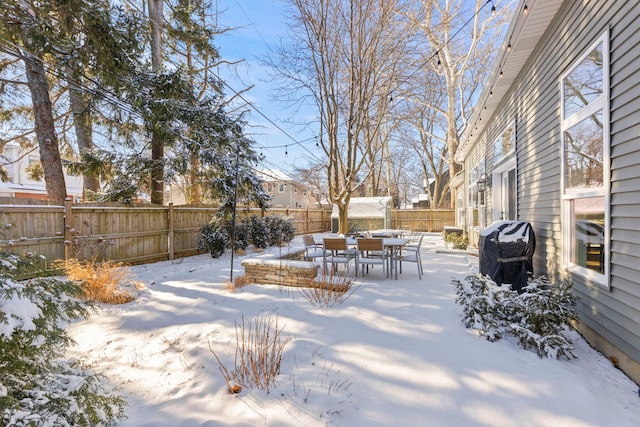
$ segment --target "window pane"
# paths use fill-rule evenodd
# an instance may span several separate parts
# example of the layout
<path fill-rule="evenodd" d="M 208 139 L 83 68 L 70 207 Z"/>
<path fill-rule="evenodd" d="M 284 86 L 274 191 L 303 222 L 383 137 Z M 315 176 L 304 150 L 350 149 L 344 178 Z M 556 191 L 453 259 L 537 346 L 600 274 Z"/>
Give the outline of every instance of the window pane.
<path fill-rule="evenodd" d="M 604 211 L 604 197 L 596 197 L 594 198 L 581 198 L 573 200 L 574 210 L 574 216 L 573 220 L 575 233 L 575 242 L 573 256 L 573 262 L 577 265 L 596 271 L 600 273 L 604 273 L 604 261 L 605 257 L 604 250 L 604 226 L 605 222 Z"/>
<path fill-rule="evenodd" d="M 568 193 L 573 191 L 603 187 L 603 115 L 602 110 L 575 125 L 564 132 L 565 160 L 565 187 Z"/>
<path fill-rule="evenodd" d="M 513 150 L 513 139 L 514 135 L 513 128 L 510 127 L 499 137 L 494 142 L 494 163 L 497 163 L 509 153 Z"/>
<path fill-rule="evenodd" d="M 603 44 L 601 43 L 563 80 L 564 90 L 564 119 L 568 118 L 583 108 L 591 102 L 603 94 Z"/>

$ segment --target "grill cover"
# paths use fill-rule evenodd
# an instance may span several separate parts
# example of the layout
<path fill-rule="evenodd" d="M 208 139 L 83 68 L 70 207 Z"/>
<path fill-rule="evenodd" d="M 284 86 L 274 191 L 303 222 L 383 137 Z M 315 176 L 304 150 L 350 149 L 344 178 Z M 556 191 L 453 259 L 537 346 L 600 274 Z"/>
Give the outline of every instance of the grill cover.
<path fill-rule="evenodd" d="M 533 275 L 532 257 L 535 250 L 535 237 L 532 227 L 529 223 L 520 221 L 498 221 L 481 231 L 479 239 L 479 261 L 480 273 L 489 276 L 497 285 L 510 284 L 514 290 L 521 292 L 526 285 L 529 277 Z"/>

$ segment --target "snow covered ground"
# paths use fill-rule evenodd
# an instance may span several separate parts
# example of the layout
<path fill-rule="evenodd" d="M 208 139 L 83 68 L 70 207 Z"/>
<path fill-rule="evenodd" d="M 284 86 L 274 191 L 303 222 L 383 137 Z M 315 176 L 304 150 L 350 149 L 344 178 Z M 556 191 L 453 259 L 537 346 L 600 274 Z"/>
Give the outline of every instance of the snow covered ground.
<path fill-rule="evenodd" d="M 383 279 L 380 268 L 357 280 L 359 287 L 343 304 L 328 308 L 311 305 L 298 289 L 266 285 L 248 285 L 231 292 L 225 286 L 230 274 L 230 255 L 213 260 L 207 253 L 182 260 L 131 267 L 136 278 L 145 284 L 136 301 L 121 306 L 102 306 L 100 314 L 69 326 L 70 335 L 79 343 L 68 354 L 85 358 L 128 398 L 129 405 L 122 426 L 552 426 L 640 426 L 640 399 L 638 386 L 591 347 L 575 332 L 570 333 L 578 358 L 570 360 L 540 359 L 534 352 L 521 349 L 511 339 L 490 343 L 462 325 L 451 277 L 462 279 L 477 270 L 477 258 L 470 255 L 435 252 L 436 245 L 443 245 L 439 234 L 428 234 L 424 241 L 422 254 L 425 276 L 418 281 L 415 264 L 406 264 L 399 280 Z M 230 371 L 234 368 L 236 326 L 244 320 L 276 319 L 284 337 L 292 338 L 285 348 L 278 383 L 270 392 L 245 388 L 240 394 L 230 394 L 210 346 Z M 277 257 L 284 251 L 302 249 L 302 238 L 297 236 L 288 248 L 272 248 L 261 254 L 248 252 L 246 257 Z M 234 256 L 234 276 L 244 274 L 240 262 L 245 256 Z"/>

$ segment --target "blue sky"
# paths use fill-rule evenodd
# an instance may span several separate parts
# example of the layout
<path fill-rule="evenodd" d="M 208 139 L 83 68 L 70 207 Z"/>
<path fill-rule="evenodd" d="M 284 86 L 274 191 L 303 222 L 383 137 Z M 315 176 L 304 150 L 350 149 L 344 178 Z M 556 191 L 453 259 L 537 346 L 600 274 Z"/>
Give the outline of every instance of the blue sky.
<path fill-rule="evenodd" d="M 303 167 L 311 155 L 322 157 L 322 153 L 313 140 L 303 143 L 306 150 L 294 142 L 306 140 L 315 136 L 313 131 L 294 126 L 285 120 L 292 114 L 286 107 L 273 99 L 275 95 L 271 89 L 275 86 L 268 82 L 269 78 L 268 70 L 261 64 L 260 57 L 269 53 L 269 46 L 277 43 L 280 38 L 286 34 L 287 28 L 285 21 L 284 5 L 282 1 L 266 0 L 218 0 L 218 8 L 222 13 L 219 19 L 219 26 L 237 28 L 219 37 L 215 43 L 219 46 L 223 60 L 232 61 L 245 60 L 245 62 L 236 66 L 233 71 L 220 69 L 221 77 L 237 92 L 249 86 L 254 86 L 244 97 L 254 105 L 258 111 L 252 110 L 247 117 L 250 127 L 246 130 L 265 156 L 264 168 L 276 168 L 289 173 L 296 166 Z M 226 88 L 227 95 L 232 95 L 232 91 Z M 298 122 L 304 113 L 297 115 Z M 305 113 L 313 115 L 312 110 Z"/>

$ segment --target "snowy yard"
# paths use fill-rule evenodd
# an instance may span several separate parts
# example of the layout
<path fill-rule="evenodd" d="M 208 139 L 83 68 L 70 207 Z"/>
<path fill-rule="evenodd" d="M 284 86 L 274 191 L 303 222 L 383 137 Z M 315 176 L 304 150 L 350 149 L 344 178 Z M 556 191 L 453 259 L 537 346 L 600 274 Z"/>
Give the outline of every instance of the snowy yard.
<path fill-rule="evenodd" d="M 413 264 L 405 265 L 399 280 L 383 279 L 379 268 L 358 279 L 359 288 L 342 305 L 326 308 L 311 305 L 298 289 L 266 285 L 249 285 L 230 292 L 223 284 L 229 280 L 230 254 L 214 260 L 207 254 L 188 258 L 178 263 L 167 262 L 131 267 L 136 278 L 145 284 L 136 301 L 121 306 L 103 306 L 99 314 L 69 326 L 70 334 L 78 343 L 68 355 L 86 358 L 125 395 L 129 403 L 122 426 L 554 426 L 637 426 L 640 419 L 639 387 L 574 333 L 570 333 L 578 359 L 541 359 L 533 352 L 518 348 L 515 340 L 507 339 L 490 343 L 462 325 L 451 277 L 462 279 L 477 270 L 477 258 L 470 255 L 438 253 L 434 247 L 443 244 L 439 234 L 428 234 L 422 252 L 425 276 L 419 281 Z M 269 391 L 246 389 L 235 395 L 229 393 L 210 346 L 230 371 L 234 366 L 236 324 L 259 316 L 276 319 L 283 335 L 292 338 L 284 352 L 281 372 L 275 389 Z M 283 250 L 303 249 L 302 238 L 297 236 L 287 249 L 270 248 L 265 254 L 248 253 L 245 257 L 278 256 Z M 235 276 L 242 275 L 241 256 L 234 257 Z"/>

